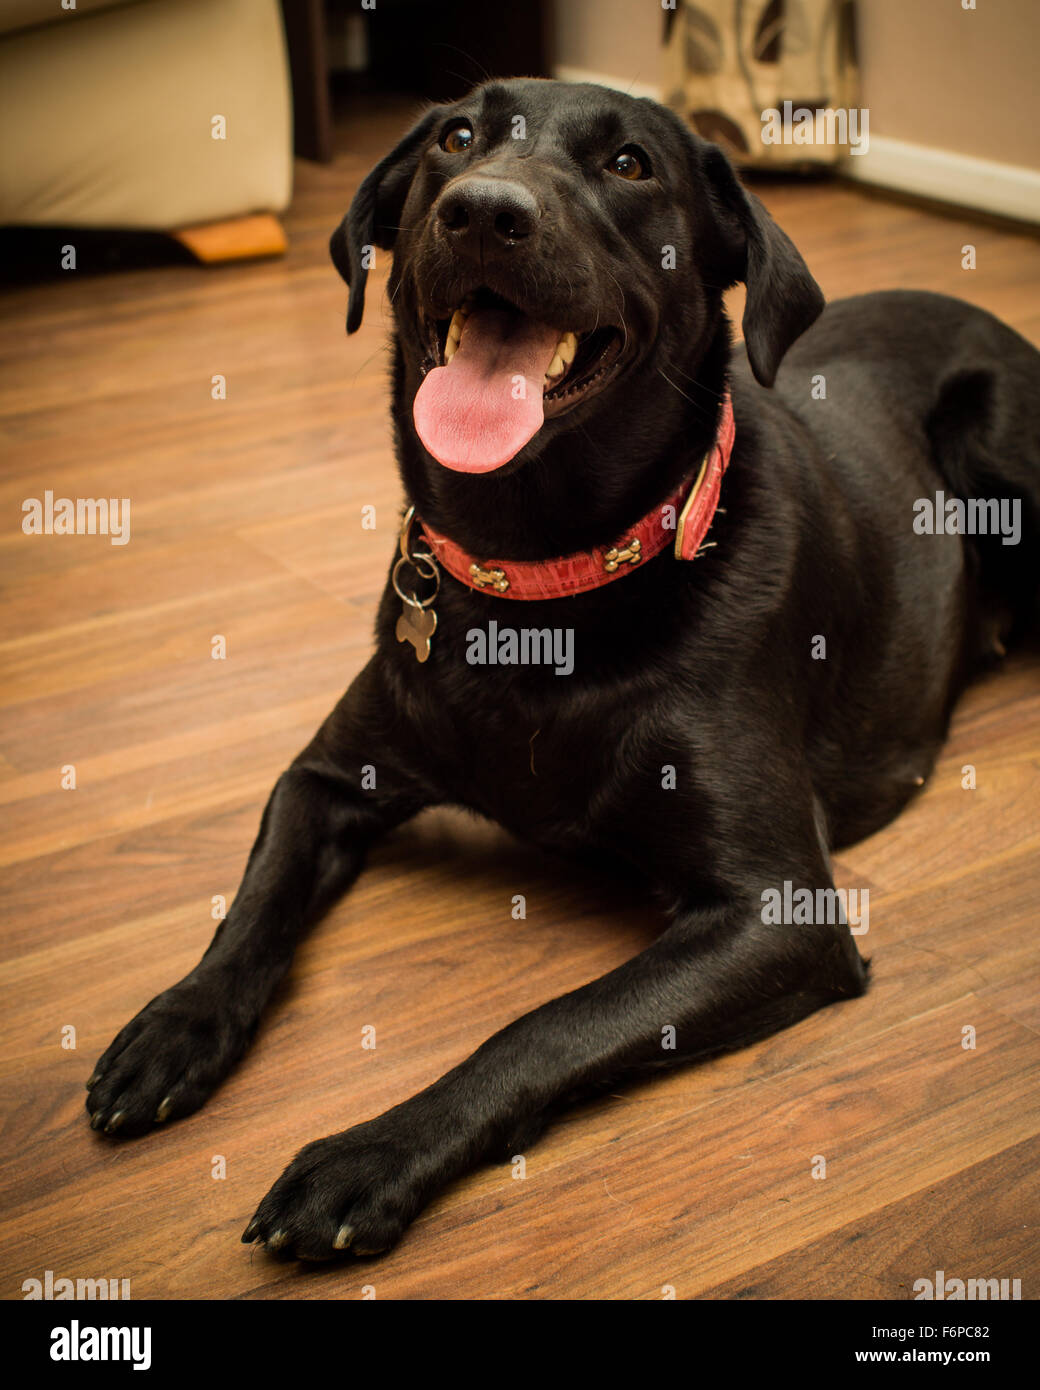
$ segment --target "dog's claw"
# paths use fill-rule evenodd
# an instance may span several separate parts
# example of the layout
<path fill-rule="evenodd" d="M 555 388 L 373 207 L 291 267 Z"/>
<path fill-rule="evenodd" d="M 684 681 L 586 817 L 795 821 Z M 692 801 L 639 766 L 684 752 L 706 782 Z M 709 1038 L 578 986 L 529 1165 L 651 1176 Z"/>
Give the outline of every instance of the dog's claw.
<path fill-rule="evenodd" d="M 122 1111 L 118 1126 L 121 1137 L 140 1134 L 169 1118 L 186 1116 L 201 1106 L 246 1049 L 255 1021 L 221 1007 L 227 993 L 227 976 L 216 968 L 208 972 L 197 971 L 150 1001 L 117 1035 L 97 1063 L 89 1080 L 86 1106 L 93 1128 L 115 1132 L 111 1121 Z"/>
<path fill-rule="evenodd" d="M 289 1233 L 283 1258 L 291 1252 L 298 1259 L 315 1261 L 380 1253 L 394 1246 L 422 1204 L 429 1167 L 409 1157 L 407 1127 L 392 1113 L 309 1144 L 297 1154 L 259 1205 L 253 1220 L 275 1236 L 264 1243 L 272 1253 L 280 1249 L 279 1235 Z M 435 1140 L 416 1145 L 424 1154 Z"/>
<path fill-rule="evenodd" d="M 259 1233 L 260 1223 L 258 1219 L 254 1218 L 247 1226 L 241 1237 L 241 1242 L 247 1244 L 252 1243 L 257 1237 Z"/>
<path fill-rule="evenodd" d="M 114 1133 L 123 1123 L 126 1118 L 126 1110 L 118 1110 L 113 1114 L 104 1127 L 106 1133 Z"/>

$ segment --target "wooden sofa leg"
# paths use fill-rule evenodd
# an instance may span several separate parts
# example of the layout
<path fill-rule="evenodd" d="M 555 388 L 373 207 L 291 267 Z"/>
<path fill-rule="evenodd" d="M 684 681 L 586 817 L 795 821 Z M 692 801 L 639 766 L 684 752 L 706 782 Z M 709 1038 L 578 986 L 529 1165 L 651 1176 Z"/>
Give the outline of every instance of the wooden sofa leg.
<path fill-rule="evenodd" d="M 228 261 L 285 254 L 287 247 L 286 235 L 279 220 L 273 214 L 258 214 L 249 216 L 177 229 L 169 234 L 186 247 L 199 261 L 207 264 Z"/>

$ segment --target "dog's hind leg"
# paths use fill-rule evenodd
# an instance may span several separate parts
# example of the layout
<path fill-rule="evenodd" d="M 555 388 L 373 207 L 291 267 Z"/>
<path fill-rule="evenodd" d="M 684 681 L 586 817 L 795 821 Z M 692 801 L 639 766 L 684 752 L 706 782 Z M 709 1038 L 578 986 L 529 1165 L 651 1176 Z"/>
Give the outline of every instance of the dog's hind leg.
<path fill-rule="evenodd" d="M 952 366 L 945 373 L 926 423 L 936 465 L 952 493 L 964 503 L 969 549 L 974 553 L 978 592 L 990 647 L 1004 636 L 1019 636 L 1040 622 L 1040 353 L 1016 334 L 987 317 L 971 323 L 963 341 L 956 345 Z"/>
<path fill-rule="evenodd" d="M 289 968 L 298 939 L 359 873 L 367 847 L 380 835 L 418 811 L 428 800 L 393 753 L 392 731 L 383 727 L 388 702 L 382 698 L 370 665 L 360 675 L 309 746 L 279 779 L 269 799 L 238 893 L 201 961 L 184 979 L 152 1000 L 118 1035 L 100 1059 L 88 1084 L 87 1106 L 93 1128 L 123 1136 L 140 1134 L 156 1123 L 196 1111 L 231 1070 L 250 1044 L 268 1000 Z M 378 760 L 378 787 L 366 787 L 365 766 Z"/>

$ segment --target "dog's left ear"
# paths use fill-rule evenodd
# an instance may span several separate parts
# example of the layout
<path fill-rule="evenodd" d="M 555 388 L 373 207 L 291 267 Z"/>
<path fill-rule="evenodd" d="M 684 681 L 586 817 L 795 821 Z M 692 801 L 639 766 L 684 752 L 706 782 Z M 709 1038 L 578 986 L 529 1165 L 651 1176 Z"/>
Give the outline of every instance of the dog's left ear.
<path fill-rule="evenodd" d="M 356 331 L 362 322 L 368 266 L 371 248 L 392 249 L 407 194 L 424 146 L 432 130 L 444 119 L 450 108 L 437 106 L 430 109 L 398 144 L 366 177 L 359 187 L 348 212 L 330 239 L 330 254 L 335 267 L 350 288 L 346 325 L 348 334 Z"/>
<path fill-rule="evenodd" d="M 747 355 L 756 378 L 763 386 L 772 387 L 782 358 L 790 346 L 818 317 L 825 305 L 824 296 L 794 245 L 770 216 L 758 198 L 742 186 L 728 159 L 716 145 L 701 145 L 704 173 L 718 202 L 719 221 L 729 259 L 723 271 L 730 285 L 743 281 L 747 289 L 742 325 Z"/>

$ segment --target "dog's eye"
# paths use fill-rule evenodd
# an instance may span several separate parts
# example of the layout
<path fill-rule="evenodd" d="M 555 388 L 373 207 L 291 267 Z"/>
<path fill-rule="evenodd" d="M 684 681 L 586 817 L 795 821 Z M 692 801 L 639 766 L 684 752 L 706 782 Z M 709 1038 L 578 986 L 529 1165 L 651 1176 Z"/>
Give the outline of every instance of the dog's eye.
<path fill-rule="evenodd" d="M 474 139 L 472 129 L 467 125 L 461 124 L 453 127 L 446 132 L 441 139 L 441 148 L 449 153 L 461 153 L 471 146 Z"/>
<path fill-rule="evenodd" d="M 609 171 L 619 177 L 628 180 L 638 180 L 650 177 L 649 160 L 643 152 L 630 148 L 626 148 L 617 153 L 606 166 Z"/>

